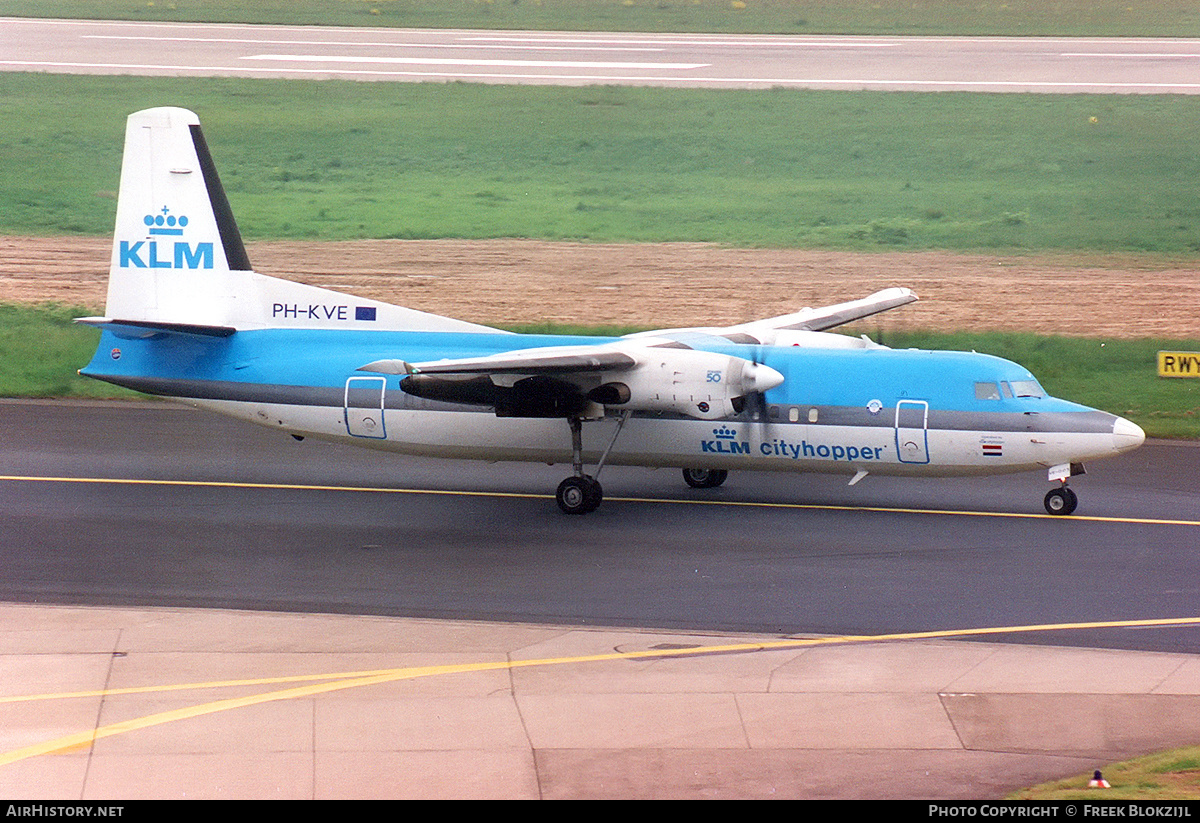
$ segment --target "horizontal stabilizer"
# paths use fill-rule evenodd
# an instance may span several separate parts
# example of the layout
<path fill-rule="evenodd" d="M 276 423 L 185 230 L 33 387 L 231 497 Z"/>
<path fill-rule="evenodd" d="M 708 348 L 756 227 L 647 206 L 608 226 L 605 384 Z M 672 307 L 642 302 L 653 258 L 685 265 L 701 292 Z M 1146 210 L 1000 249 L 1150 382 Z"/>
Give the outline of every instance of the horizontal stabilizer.
<path fill-rule="evenodd" d="M 227 326 L 221 326 L 153 321 L 112 319 L 103 317 L 76 318 L 74 322 L 108 330 L 118 337 L 129 339 L 146 338 L 161 334 L 175 334 L 209 338 L 214 337 L 221 338 L 233 335 L 237 329 Z"/>

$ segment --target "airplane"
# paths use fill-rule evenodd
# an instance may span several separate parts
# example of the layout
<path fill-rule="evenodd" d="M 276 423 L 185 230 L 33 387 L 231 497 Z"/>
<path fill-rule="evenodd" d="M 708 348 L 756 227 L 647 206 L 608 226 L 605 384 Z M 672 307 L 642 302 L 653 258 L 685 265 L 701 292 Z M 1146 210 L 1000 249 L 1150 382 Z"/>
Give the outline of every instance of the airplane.
<path fill-rule="evenodd" d="M 869 475 L 960 476 L 1044 470 L 1052 486 L 1043 503 L 1050 515 L 1070 515 L 1079 501 L 1067 481 L 1084 471 L 1083 461 L 1119 455 L 1141 446 L 1145 432 L 1125 418 L 1048 396 L 1028 370 L 1010 361 L 974 352 L 899 350 L 828 330 L 917 300 L 911 289 L 891 288 L 849 302 L 726 327 L 677 328 L 612 337 L 519 334 L 254 273 L 195 112 L 164 106 L 133 113 L 127 123 L 105 315 L 77 320 L 103 330 L 96 353 L 80 374 L 150 394 L 164 396 L 289 434 L 413 455 L 571 464 L 572 472 L 557 488 L 556 503 L 566 514 L 587 514 L 601 505 L 600 470 L 608 464 L 680 468 L 688 486 L 719 487 L 733 470 L 820 472 L 848 475 L 853 486 Z"/>

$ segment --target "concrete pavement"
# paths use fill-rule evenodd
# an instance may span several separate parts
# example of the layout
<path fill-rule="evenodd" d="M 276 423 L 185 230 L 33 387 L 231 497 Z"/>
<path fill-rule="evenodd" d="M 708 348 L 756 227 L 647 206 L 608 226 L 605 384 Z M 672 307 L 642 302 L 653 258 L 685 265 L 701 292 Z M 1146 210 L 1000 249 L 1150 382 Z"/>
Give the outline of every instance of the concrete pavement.
<path fill-rule="evenodd" d="M 792 648 L 761 649 L 785 638 L 327 615 L 0 604 L 0 795 L 12 799 L 267 798 L 994 798 L 1025 785 L 1080 773 L 1138 754 L 1200 740 L 1200 656 L 956 641 L 796 638 Z"/>

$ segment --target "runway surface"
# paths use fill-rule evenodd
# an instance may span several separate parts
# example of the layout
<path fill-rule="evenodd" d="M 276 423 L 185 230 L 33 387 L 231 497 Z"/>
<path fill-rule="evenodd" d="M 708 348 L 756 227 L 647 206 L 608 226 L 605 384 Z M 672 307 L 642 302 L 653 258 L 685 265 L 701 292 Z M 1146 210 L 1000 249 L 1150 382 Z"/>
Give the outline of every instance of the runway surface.
<path fill-rule="evenodd" d="M 448 81 L 570 85 L 615 84 L 736 89 L 777 87 L 856 90 L 1182 94 L 1200 94 L 1200 39 L 878 37 L 585 33 L 462 30 L 413 30 L 48 20 L 0 18 L 0 70 L 62 73 L 179 76 L 223 76 L 410 81 Z"/>
<path fill-rule="evenodd" d="M 558 513 L 551 493 L 568 468 L 416 459 L 306 441 L 169 404 L 1 402 L 0 599 L 64 603 L 195 606 L 697 630 L 871 634 L 1067 622 L 1120 621 L 1193 616 L 1200 595 L 1200 493 L 1193 479 L 1200 448 L 1192 444 L 1151 443 L 1131 455 L 1095 464 L 1073 484 L 1082 502 L 1075 518 L 1050 518 L 1042 512 L 1045 478 L 1031 474 L 964 480 L 908 480 L 872 477 L 851 488 L 841 476 L 734 474 L 723 489 L 689 491 L 675 470 L 605 469 L 606 504 L 593 515 L 571 518 Z M 1200 650 L 1200 628 L 1083 628 L 1057 634 L 996 639 L 1193 653 Z"/>

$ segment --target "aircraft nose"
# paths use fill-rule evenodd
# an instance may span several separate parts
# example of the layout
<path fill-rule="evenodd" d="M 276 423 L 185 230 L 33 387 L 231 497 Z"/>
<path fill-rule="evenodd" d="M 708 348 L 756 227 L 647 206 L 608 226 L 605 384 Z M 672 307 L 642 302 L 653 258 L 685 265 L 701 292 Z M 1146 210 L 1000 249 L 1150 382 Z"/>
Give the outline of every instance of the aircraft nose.
<path fill-rule="evenodd" d="M 1124 418 L 1116 417 L 1113 428 L 1113 441 L 1116 452 L 1121 453 L 1130 451 L 1142 445 L 1145 439 L 1144 430 L 1136 424 Z"/>

